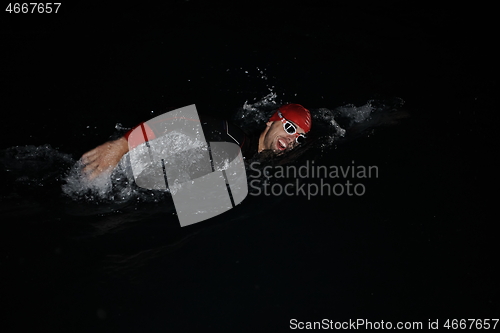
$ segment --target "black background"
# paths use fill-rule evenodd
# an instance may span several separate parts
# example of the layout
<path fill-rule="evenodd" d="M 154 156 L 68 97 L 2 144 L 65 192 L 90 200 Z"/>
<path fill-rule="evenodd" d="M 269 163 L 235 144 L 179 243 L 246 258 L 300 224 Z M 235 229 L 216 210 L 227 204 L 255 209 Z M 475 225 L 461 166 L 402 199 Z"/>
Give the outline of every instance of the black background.
<path fill-rule="evenodd" d="M 330 151 L 322 160 L 325 165 L 342 164 L 379 165 L 381 176 L 368 182 L 366 195 L 359 197 L 317 197 L 310 200 L 294 197 L 268 204 L 257 217 L 249 213 L 262 205 L 254 197 L 226 217 L 218 217 L 219 228 L 181 230 L 163 227 L 158 217 L 137 217 L 149 207 L 139 207 L 139 213 L 73 218 L 49 203 L 59 194 L 43 194 L 43 190 L 21 190 L 5 186 L 3 202 L 17 192 L 23 212 L 5 214 L 2 220 L 2 269 L 4 314 L 13 332 L 26 325 L 58 331 L 184 331 L 191 330 L 274 331 L 289 330 L 289 320 L 316 321 L 326 318 L 336 321 L 365 318 L 375 321 L 426 320 L 498 317 L 497 239 L 495 206 L 498 105 L 494 8 L 468 4 L 422 6 L 390 2 L 365 4 L 309 1 L 300 3 L 235 2 L 169 1 L 159 5 L 127 4 L 104 7 L 98 3 L 62 4 L 57 14 L 1 14 L 2 149 L 15 146 L 48 144 L 75 157 L 108 139 L 118 122 L 128 128 L 151 117 L 150 111 L 196 104 L 216 116 L 229 118 L 245 101 L 266 96 L 270 84 L 284 102 L 298 102 L 310 108 L 333 108 L 350 102 L 360 106 L 376 96 L 402 98 L 411 117 L 399 125 Z M 123 218 L 139 222 L 127 231 L 83 240 L 75 236 L 102 220 Z M 105 259 L 111 254 L 136 255 L 126 270 L 107 274 Z M 164 250 L 184 232 L 198 235 L 179 251 Z M 265 68 L 269 81 L 259 80 L 256 68 Z M 141 259 L 144 252 L 161 254 Z"/>

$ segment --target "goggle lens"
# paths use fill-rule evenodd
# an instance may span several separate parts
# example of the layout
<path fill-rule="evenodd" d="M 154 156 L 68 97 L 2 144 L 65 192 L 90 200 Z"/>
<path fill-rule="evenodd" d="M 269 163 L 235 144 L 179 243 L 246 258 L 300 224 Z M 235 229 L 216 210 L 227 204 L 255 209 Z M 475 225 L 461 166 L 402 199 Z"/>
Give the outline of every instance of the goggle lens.
<path fill-rule="evenodd" d="M 290 134 L 295 134 L 297 129 L 296 128 L 290 121 L 286 121 L 284 124 L 284 128 L 287 133 Z"/>

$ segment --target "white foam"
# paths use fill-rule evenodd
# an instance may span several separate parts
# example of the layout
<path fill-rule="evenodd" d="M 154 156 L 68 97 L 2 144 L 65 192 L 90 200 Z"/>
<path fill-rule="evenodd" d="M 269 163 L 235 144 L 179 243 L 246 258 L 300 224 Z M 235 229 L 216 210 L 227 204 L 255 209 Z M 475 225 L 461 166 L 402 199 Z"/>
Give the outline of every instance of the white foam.
<path fill-rule="evenodd" d="M 357 107 L 354 105 L 350 104 L 336 108 L 337 111 L 339 111 L 340 115 L 349 118 L 353 122 L 359 123 L 364 121 L 368 119 L 374 109 L 370 104 L 370 102 L 359 107 Z"/>

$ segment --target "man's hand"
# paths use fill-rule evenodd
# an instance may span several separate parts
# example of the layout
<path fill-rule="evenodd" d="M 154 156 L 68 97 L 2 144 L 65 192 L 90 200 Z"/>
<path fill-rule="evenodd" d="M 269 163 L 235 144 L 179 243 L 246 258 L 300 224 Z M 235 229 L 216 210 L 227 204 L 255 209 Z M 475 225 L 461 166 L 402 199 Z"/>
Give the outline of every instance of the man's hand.
<path fill-rule="evenodd" d="M 122 138 L 112 141 L 107 142 L 82 155 L 81 160 L 85 166 L 83 170 L 84 174 L 91 180 L 106 171 L 114 169 L 124 154 L 128 152 L 128 141 L 123 136 Z"/>

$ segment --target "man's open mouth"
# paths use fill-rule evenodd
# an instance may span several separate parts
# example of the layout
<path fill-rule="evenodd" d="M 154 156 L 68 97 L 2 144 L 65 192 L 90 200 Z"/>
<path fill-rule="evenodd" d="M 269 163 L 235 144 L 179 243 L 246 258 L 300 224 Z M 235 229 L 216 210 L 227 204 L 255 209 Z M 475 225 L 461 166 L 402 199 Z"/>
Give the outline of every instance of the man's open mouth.
<path fill-rule="evenodd" d="M 280 138 L 279 140 L 278 138 L 276 145 L 278 150 L 283 151 L 287 148 L 287 144 L 285 140 Z"/>

